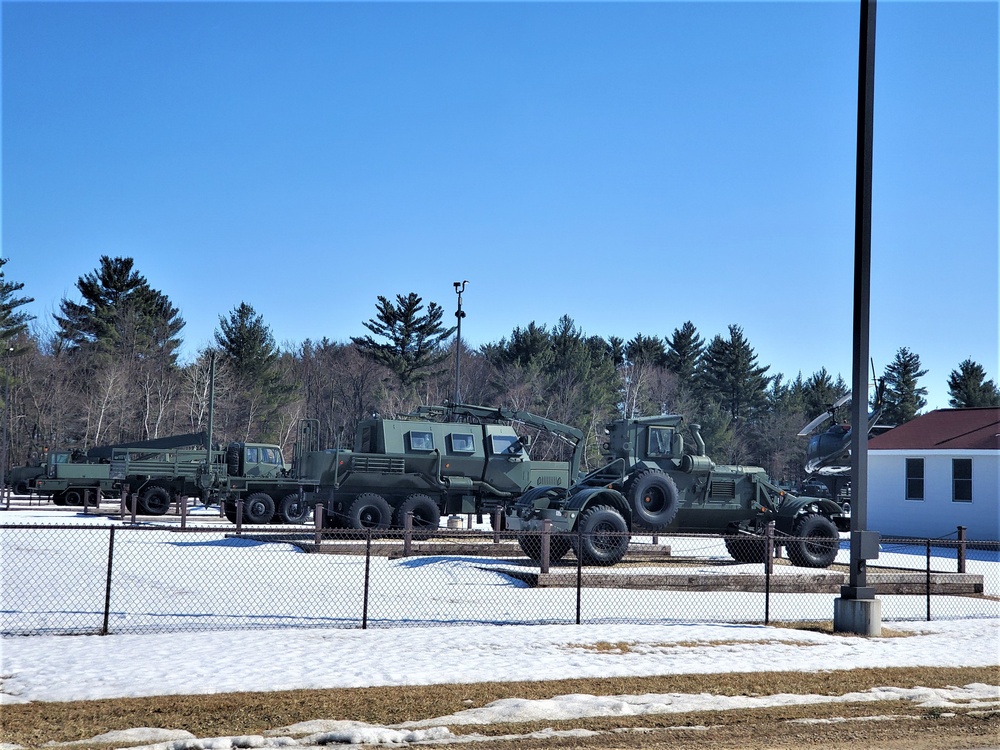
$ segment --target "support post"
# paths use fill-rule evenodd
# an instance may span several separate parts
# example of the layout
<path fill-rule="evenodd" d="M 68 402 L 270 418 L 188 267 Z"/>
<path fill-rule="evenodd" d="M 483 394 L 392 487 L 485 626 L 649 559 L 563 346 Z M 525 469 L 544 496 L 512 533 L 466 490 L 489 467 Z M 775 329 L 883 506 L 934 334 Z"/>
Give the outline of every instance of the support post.
<path fill-rule="evenodd" d="M 833 631 L 875 636 L 881 635 L 881 602 L 875 598 L 874 589 L 867 586 L 866 561 L 878 556 L 878 534 L 867 530 L 868 363 L 869 359 L 871 237 L 873 114 L 875 67 L 876 0 L 860 0 L 856 177 L 855 256 L 854 276 L 851 459 L 852 507 L 849 585 L 841 587 L 841 596 L 835 601 Z"/>
<path fill-rule="evenodd" d="M 550 567 L 551 545 L 551 521 L 545 518 L 542 522 L 542 528 L 539 540 L 540 544 L 539 558 L 540 574 L 545 574 L 549 573 Z"/>
<path fill-rule="evenodd" d="M 966 553 L 967 549 L 966 540 L 966 534 L 967 528 L 964 526 L 958 526 L 957 529 L 958 546 L 957 551 L 957 573 L 966 573 Z"/>

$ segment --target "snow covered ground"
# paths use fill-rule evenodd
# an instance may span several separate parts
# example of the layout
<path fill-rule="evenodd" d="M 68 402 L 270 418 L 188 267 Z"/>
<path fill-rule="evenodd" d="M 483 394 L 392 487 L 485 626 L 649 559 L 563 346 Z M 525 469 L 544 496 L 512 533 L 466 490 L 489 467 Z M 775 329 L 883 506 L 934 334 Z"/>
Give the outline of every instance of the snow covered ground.
<path fill-rule="evenodd" d="M 0 640 L 0 704 L 178 694 L 475 682 L 747 671 L 797 671 L 904 666 L 1000 666 L 1000 620 L 971 613 L 949 620 L 892 622 L 891 628 L 910 637 L 868 638 L 762 626 L 697 622 L 699 613 L 708 614 L 725 598 L 713 593 L 674 595 L 663 603 L 677 609 L 675 621 L 640 624 L 547 624 L 547 608 L 563 606 L 576 592 L 525 590 L 518 616 L 538 625 L 405 627 L 224 630 L 224 623 L 212 631 L 108 635 L 11 637 Z M 971 685 L 942 690 L 883 689 L 852 696 L 785 695 L 727 698 L 703 695 L 563 696 L 547 701 L 508 700 L 409 725 L 376 727 L 325 716 L 295 727 L 277 727 L 267 736 L 248 738 L 195 738 L 181 728 L 137 729 L 101 738 L 122 747 L 154 744 L 175 750 L 217 747 L 309 747 L 334 742 L 359 745 L 406 744 L 427 740 L 475 741 L 478 735 L 455 737 L 448 726 L 609 715 L 622 715 L 838 701 L 899 700 L 946 708 L 954 705 L 991 710 L 1000 709 L 1000 686 Z M 379 559 L 380 575 L 396 574 L 405 582 L 380 604 L 387 618 L 425 602 L 433 618 L 467 606 L 482 608 L 515 583 L 496 572 L 478 570 L 478 561 L 436 559 L 416 565 Z M 238 540 L 199 540 L 199 550 L 219 557 L 197 558 L 208 580 L 219 582 L 211 573 L 257 550 Z M 203 592 L 176 589 L 177 614 L 190 618 L 212 616 L 201 608 Z M 813 616 L 832 619 L 832 598 L 795 596 L 787 614 L 814 609 Z M 34 587 L 4 578 L 1 609 L 11 613 L 10 596 L 28 597 Z M 170 541 L 142 537 L 149 548 L 167 545 L 179 556 L 166 569 L 185 568 L 183 555 L 192 548 Z M 154 577 L 136 576 L 135 591 L 155 591 L 172 583 L 162 570 Z M 30 550 L 14 550 L 4 541 L 2 554 L 61 555 L 59 543 Z M 31 512 L 0 513 L 0 523 L 37 523 Z M 975 560 L 969 563 L 990 573 L 987 581 L 998 581 L 995 562 Z M 89 563 L 69 566 L 77 583 L 87 583 Z M 274 576 L 268 586 L 299 586 L 302 581 Z M 63 516 L 59 522 L 109 523 L 104 519 Z M 297 553 L 290 546 L 286 554 L 302 559 L 322 557 Z M 42 576 L 36 586 L 59 584 Z M 356 566 L 359 562 L 347 558 L 336 564 Z M 636 592 L 637 598 L 650 599 L 652 592 Z M 45 510 L 44 521 L 55 522 L 52 512 Z"/>

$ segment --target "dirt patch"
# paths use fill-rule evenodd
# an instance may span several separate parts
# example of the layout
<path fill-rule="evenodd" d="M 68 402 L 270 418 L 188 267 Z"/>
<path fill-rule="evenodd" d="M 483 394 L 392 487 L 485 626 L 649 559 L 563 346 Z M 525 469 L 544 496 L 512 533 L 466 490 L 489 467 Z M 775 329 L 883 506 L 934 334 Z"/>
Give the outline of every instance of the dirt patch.
<path fill-rule="evenodd" d="M 986 668 L 910 668 L 834 671 L 817 674 L 793 673 L 750 673 L 499 683 L 170 696 L 59 703 L 36 703 L 4 706 L 0 716 L 0 741 L 37 749 L 46 743 L 84 740 L 109 731 L 140 727 L 182 728 L 200 737 L 248 735 L 315 719 L 351 719 L 381 726 L 443 716 L 504 698 L 542 699 L 572 693 L 600 695 L 678 693 L 761 696 L 777 693 L 838 695 L 880 687 L 948 687 L 975 683 L 1000 684 L 1000 667 Z M 551 748 L 769 748 L 776 750 L 822 747 L 826 750 L 863 747 L 908 750 L 938 750 L 1000 745 L 1000 713 L 958 709 L 942 712 L 890 702 L 789 707 L 495 725 L 453 730 L 500 736 L 511 733 L 522 735 L 551 728 L 557 730 L 580 729 L 597 733 L 586 737 L 548 736 L 490 741 L 488 750 Z M 801 724 L 801 719 L 825 719 L 829 723 Z"/>

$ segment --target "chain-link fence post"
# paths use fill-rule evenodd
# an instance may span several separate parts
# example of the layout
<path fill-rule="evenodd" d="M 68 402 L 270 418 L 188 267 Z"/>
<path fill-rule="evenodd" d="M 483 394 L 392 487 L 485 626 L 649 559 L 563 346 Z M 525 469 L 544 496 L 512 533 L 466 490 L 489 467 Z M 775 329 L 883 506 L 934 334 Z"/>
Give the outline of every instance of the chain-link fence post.
<path fill-rule="evenodd" d="M 931 622 L 931 540 L 927 538 L 926 543 L 926 620 Z"/>
<path fill-rule="evenodd" d="M 957 551 L 957 572 L 962 574 L 966 573 L 966 534 L 967 528 L 964 526 L 957 526 L 957 533 L 958 544 Z"/>
<path fill-rule="evenodd" d="M 774 550 L 775 548 L 774 541 L 775 521 L 769 521 L 765 528 L 764 572 L 765 586 L 765 601 L 764 624 L 769 625 L 770 592 L 771 578 L 773 571 Z"/>
<path fill-rule="evenodd" d="M 583 547 L 583 538 L 582 525 L 578 523 L 577 535 L 578 535 L 577 553 L 576 588 L 576 625 L 581 624 L 582 610 L 582 569 Z"/>
<path fill-rule="evenodd" d="M 545 574 L 549 573 L 550 567 L 551 539 L 551 521 L 545 518 L 542 522 L 542 528 L 540 538 L 539 558 L 540 574 Z"/>
<path fill-rule="evenodd" d="M 365 566 L 363 593 L 363 606 L 362 629 L 367 629 L 368 606 L 369 602 L 370 572 L 371 552 L 372 530 L 369 526 L 366 530 L 366 543 Z M 412 514 L 406 514 L 412 526 Z"/>
<path fill-rule="evenodd" d="M 103 625 L 101 635 L 107 635 L 109 631 L 110 603 L 113 561 L 114 556 L 115 526 L 111 526 L 110 531 L 107 564 L 105 595 Z"/>

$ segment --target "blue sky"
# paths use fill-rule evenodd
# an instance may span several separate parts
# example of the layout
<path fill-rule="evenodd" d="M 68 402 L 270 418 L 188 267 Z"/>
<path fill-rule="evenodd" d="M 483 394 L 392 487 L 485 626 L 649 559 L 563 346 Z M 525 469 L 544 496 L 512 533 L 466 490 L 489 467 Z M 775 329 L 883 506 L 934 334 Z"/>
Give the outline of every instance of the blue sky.
<path fill-rule="evenodd" d="M 187 356 L 210 342 L 219 319 L 245 300 L 263 315 L 279 343 L 360 335 L 379 295 L 416 293 L 454 313 L 453 281 L 467 279 L 463 336 L 474 345 L 497 340 L 531 321 L 552 325 L 565 313 L 588 335 L 667 335 L 690 319 L 707 339 L 738 323 L 771 372 L 808 375 L 823 366 L 850 379 L 859 4 L 840 2 L 454 3 L 2 3 L 3 253 L 7 280 L 24 282 L 39 322 L 48 325 L 63 296 L 78 300 L 75 280 L 96 268 L 101 254 L 131 256 L 153 287 L 167 294 L 183 313 Z M 902 345 L 921 355 L 930 407 L 947 406 L 946 378 L 968 356 L 998 379 L 998 2 L 882 2 L 878 6 L 874 131 L 871 353 L 882 370 Z"/>

